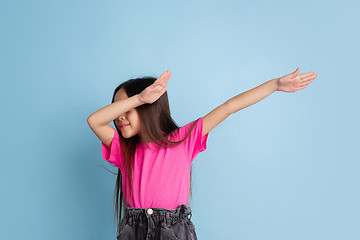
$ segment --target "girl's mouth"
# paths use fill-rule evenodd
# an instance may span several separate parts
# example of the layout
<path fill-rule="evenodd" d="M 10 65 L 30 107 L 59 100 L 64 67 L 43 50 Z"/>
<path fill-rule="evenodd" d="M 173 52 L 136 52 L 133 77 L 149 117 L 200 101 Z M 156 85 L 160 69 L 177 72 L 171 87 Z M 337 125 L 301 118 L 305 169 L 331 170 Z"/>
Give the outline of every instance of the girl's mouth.
<path fill-rule="evenodd" d="M 124 125 L 120 127 L 121 129 L 129 125 L 130 124 L 125 124 L 127 125 Z"/>

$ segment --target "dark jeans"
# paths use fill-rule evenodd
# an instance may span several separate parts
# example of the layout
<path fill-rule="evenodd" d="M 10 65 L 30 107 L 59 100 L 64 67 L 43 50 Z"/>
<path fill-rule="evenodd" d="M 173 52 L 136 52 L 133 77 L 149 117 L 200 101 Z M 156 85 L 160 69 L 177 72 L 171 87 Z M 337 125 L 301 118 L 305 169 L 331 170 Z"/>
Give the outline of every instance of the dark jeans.
<path fill-rule="evenodd" d="M 120 231 L 117 236 L 117 240 L 164 240 L 162 239 L 171 240 L 197 240 L 197 236 L 195 230 L 195 226 L 191 220 L 192 212 L 191 207 L 181 204 L 175 209 L 151 208 L 143 209 L 145 208 L 131 208 L 125 204 L 125 215 L 120 223 Z"/>

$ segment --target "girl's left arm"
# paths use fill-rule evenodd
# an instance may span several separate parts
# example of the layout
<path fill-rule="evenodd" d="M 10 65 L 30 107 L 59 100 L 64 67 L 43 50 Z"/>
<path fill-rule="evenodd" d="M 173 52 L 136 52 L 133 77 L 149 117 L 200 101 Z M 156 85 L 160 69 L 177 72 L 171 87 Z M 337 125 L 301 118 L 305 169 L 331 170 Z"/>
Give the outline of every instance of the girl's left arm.
<path fill-rule="evenodd" d="M 230 99 L 223 104 L 219 106 L 206 115 L 203 119 L 203 128 L 202 137 L 208 133 L 220 123 L 224 120 L 230 115 L 238 111 L 254 104 L 260 101 L 271 94 L 276 91 L 293 92 L 306 88 L 317 76 L 314 72 L 310 72 L 299 75 L 296 75 L 300 72 L 298 67 L 294 72 L 279 78 L 275 78 L 264 83 L 252 89 L 242 93 Z"/>

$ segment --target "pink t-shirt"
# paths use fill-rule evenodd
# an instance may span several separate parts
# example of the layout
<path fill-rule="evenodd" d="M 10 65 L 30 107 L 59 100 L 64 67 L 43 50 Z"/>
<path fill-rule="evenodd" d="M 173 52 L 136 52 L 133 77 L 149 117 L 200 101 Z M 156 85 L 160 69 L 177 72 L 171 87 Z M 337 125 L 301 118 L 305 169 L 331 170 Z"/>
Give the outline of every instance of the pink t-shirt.
<path fill-rule="evenodd" d="M 114 128 L 114 137 L 110 149 L 102 142 L 102 155 L 103 159 L 116 166 L 121 170 L 122 176 L 122 185 L 126 204 L 131 207 L 140 208 L 156 208 L 175 209 L 181 204 L 188 205 L 190 181 L 190 168 L 192 162 L 198 154 L 206 149 L 206 145 L 208 133 L 202 137 L 203 118 L 202 116 L 188 138 L 176 147 L 164 148 L 157 145 L 151 142 L 147 143 L 151 148 L 145 144 L 141 144 L 135 151 L 134 168 L 132 175 L 134 189 L 132 198 L 130 194 L 130 184 L 128 180 L 123 156 L 120 152 L 120 145 L 118 132 Z M 180 127 L 180 128 L 167 138 L 173 141 L 178 141 L 184 138 L 191 126 L 192 122 Z"/>

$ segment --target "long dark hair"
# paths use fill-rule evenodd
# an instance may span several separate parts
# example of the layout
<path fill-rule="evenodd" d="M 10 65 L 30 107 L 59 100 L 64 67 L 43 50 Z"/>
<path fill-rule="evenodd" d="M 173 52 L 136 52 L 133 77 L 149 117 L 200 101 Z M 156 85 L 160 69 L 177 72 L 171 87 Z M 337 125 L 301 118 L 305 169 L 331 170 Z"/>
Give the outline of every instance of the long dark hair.
<path fill-rule="evenodd" d="M 151 104 L 143 104 L 137 107 L 136 108 L 139 116 L 141 137 L 150 141 L 161 147 L 175 147 L 185 140 L 191 133 L 199 118 L 192 124 L 186 136 L 180 141 L 168 141 L 168 136 L 175 132 L 179 127 L 171 117 L 167 91 L 156 100 L 156 101 Z M 132 174 L 131 170 L 133 165 L 136 147 L 140 144 L 140 136 L 138 135 L 128 138 L 123 137 L 114 120 L 113 122 L 115 127 L 119 134 L 119 140 L 122 147 L 121 151 L 124 155 L 126 171 L 129 181 L 131 184 L 131 194 L 133 194 L 132 178 Z M 126 93 L 129 98 L 137 94 L 139 94 L 146 88 L 155 82 L 157 78 L 150 76 L 145 76 L 145 77 L 129 79 L 117 86 L 113 93 L 112 102 L 113 103 L 117 92 L 122 88 Z M 125 203 L 122 186 L 122 179 L 121 170 L 118 168 L 117 178 L 115 188 L 115 209 L 114 220 L 117 219 L 117 230 L 119 233 L 120 227 L 121 215 L 123 207 Z M 192 200 L 191 180 L 192 172 L 192 166 L 190 169 L 190 196 Z M 119 191 L 120 193 L 120 202 L 119 199 Z"/>

